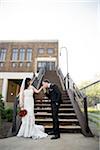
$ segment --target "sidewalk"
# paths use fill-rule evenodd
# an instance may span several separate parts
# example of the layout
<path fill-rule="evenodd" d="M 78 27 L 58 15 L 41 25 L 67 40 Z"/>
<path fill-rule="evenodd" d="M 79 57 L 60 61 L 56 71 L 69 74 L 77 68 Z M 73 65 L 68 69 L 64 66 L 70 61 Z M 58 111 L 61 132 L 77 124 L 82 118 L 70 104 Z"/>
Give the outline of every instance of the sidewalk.
<path fill-rule="evenodd" d="M 87 138 L 85 137 L 81 134 L 61 134 L 61 138 L 56 140 L 51 140 L 50 137 L 52 136 L 49 136 L 45 139 L 35 140 L 22 138 L 12 137 L 13 138 L 0 139 L 0 150 L 99 150 L 99 140 L 96 138 Z"/>

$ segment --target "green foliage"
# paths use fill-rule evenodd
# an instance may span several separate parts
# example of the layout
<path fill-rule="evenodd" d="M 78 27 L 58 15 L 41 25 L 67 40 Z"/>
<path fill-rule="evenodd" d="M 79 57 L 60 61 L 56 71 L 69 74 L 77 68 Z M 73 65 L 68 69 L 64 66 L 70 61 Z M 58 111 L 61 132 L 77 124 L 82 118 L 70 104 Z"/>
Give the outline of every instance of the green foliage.
<path fill-rule="evenodd" d="M 86 94 L 91 97 L 91 96 L 94 97 L 100 97 L 100 84 L 99 83 L 90 87 L 86 90 Z"/>
<path fill-rule="evenodd" d="M 5 119 L 9 122 L 12 122 L 13 114 L 13 109 L 9 108 L 5 109 L 3 100 L 2 99 L 2 95 L 0 93 L 0 125 L 2 121 L 1 119 Z"/>
<path fill-rule="evenodd" d="M 100 111 L 96 109 L 93 107 L 88 107 L 88 112 L 90 113 L 94 113 L 100 115 Z"/>
<path fill-rule="evenodd" d="M 12 122 L 13 116 L 13 109 L 9 108 L 8 107 L 5 111 L 5 115 L 8 122 Z"/>
<path fill-rule="evenodd" d="M 100 82 L 98 82 L 98 83 L 91 86 L 87 88 L 83 91 L 88 97 L 89 103 L 89 105 L 94 105 L 98 103 L 100 103 Z M 86 81 L 82 82 L 79 86 L 79 88 L 82 88 L 92 83 L 91 81 Z"/>
<path fill-rule="evenodd" d="M 83 82 L 79 83 L 79 87 L 80 89 L 92 83 L 90 82 L 92 81 L 85 80 L 87 81 L 81 81 Z"/>

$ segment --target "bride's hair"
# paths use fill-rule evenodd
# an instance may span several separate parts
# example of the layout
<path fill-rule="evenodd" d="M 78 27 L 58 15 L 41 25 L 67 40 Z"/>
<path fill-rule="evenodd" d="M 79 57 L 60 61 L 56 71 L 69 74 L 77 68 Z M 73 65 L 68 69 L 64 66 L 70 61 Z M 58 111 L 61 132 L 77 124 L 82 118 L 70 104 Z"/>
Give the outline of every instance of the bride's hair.
<path fill-rule="evenodd" d="M 27 89 L 29 87 L 29 83 L 31 80 L 31 78 L 26 78 L 25 83 L 25 88 L 23 89 Z"/>

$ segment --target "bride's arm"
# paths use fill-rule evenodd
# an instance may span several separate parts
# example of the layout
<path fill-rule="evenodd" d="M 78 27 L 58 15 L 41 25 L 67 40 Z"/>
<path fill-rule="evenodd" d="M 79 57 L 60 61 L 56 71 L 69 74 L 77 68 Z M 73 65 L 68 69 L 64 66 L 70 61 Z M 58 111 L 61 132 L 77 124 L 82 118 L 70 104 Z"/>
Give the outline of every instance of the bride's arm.
<path fill-rule="evenodd" d="M 36 89 L 34 86 L 33 89 L 35 93 L 39 93 L 43 88 L 43 86 L 41 86 L 40 89 Z"/>

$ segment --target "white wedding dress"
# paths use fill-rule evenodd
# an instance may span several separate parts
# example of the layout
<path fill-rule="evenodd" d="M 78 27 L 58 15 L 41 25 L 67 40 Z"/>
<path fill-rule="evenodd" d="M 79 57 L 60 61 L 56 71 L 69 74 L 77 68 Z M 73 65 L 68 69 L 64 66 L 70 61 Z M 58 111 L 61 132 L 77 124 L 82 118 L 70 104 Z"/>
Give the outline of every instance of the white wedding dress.
<path fill-rule="evenodd" d="M 28 110 L 27 111 L 27 115 L 24 117 L 22 117 L 22 122 L 21 126 L 17 135 L 17 137 L 32 137 L 34 139 L 44 138 L 48 136 L 44 131 L 44 127 L 41 125 L 36 125 L 35 123 L 34 108 L 34 104 L 33 93 L 33 89 L 31 88 L 29 89 L 25 89 L 24 92 L 24 109 Z"/>

